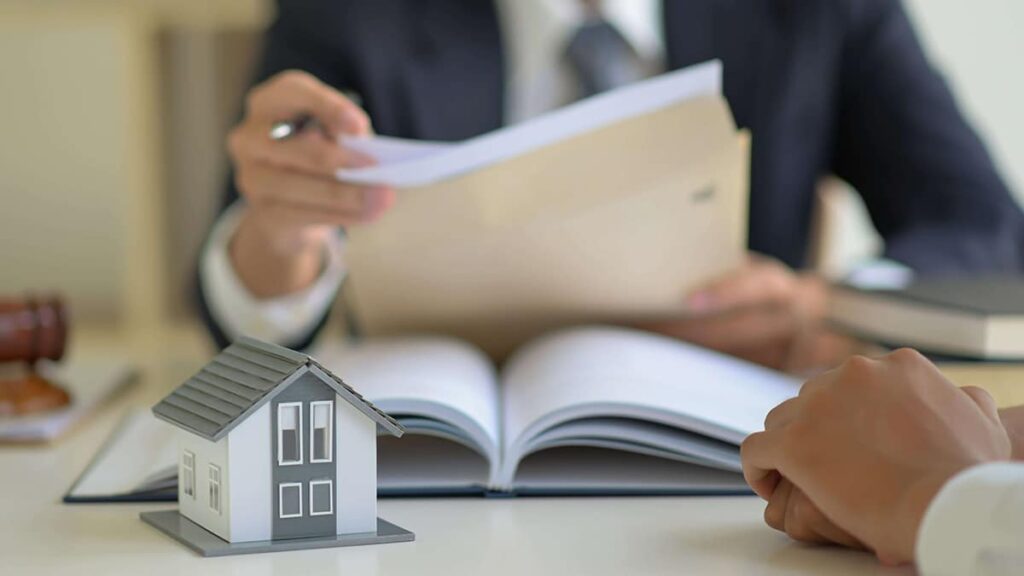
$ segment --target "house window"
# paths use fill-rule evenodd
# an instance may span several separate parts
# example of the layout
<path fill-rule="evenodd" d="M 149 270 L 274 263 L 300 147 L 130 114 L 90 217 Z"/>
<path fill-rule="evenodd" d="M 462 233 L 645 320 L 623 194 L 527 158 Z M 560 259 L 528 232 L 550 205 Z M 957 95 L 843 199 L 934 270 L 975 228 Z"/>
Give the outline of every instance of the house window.
<path fill-rule="evenodd" d="M 311 413 L 310 432 L 311 444 L 310 463 L 331 462 L 332 458 L 333 403 L 334 401 L 317 401 L 311 403 Z"/>
<path fill-rule="evenodd" d="M 302 442 L 302 403 L 283 403 L 278 406 L 278 465 L 295 465 L 303 463 Z"/>
<path fill-rule="evenodd" d="M 333 513 L 333 482 L 329 480 L 320 480 L 310 481 L 309 486 L 309 516 L 328 515 Z"/>
<path fill-rule="evenodd" d="M 182 455 L 182 470 L 181 474 L 182 486 L 182 491 L 184 495 L 195 498 L 195 454 L 185 449 Z"/>
<path fill-rule="evenodd" d="M 214 464 L 210 464 L 208 473 L 209 483 L 209 508 L 220 515 L 222 509 L 221 504 L 221 469 Z"/>
<path fill-rule="evenodd" d="M 281 483 L 279 486 L 279 517 L 283 519 L 286 518 L 296 518 L 302 516 L 302 483 Z"/>

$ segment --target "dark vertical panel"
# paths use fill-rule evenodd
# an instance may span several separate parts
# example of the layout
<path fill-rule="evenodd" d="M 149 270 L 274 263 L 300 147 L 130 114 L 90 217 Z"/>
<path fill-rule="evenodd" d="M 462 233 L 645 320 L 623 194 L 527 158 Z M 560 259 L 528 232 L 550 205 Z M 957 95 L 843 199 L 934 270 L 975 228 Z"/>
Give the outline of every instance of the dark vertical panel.
<path fill-rule="evenodd" d="M 333 535 L 337 532 L 335 515 L 310 516 L 310 482 L 316 480 L 331 480 L 332 486 L 336 486 L 336 464 L 333 459 L 328 463 L 310 463 L 311 448 L 310 425 L 312 420 L 311 402 L 326 400 L 338 402 L 335 392 L 308 371 L 270 401 L 271 419 L 272 453 L 270 454 L 272 470 L 271 496 L 273 500 L 272 538 L 276 539 Z M 278 424 L 278 405 L 291 402 L 302 402 L 302 421 L 298 431 L 302 435 L 303 465 L 278 466 L 277 428 Z M 297 482 L 302 484 L 302 517 L 283 519 L 279 517 L 279 487 L 281 483 Z"/>

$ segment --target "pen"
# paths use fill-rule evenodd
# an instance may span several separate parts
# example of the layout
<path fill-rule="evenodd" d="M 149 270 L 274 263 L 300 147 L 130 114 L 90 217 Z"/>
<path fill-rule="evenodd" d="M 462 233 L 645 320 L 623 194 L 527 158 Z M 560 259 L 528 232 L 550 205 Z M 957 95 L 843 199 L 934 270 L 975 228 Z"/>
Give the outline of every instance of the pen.
<path fill-rule="evenodd" d="M 316 118 L 310 115 L 301 115 L 291 120 L 275 122 L 269 130 L 269 138 L 274 141 L 282 141 L 293 137 L 305 130 L 310 128 L 322 130 L 323 126 Z"/>

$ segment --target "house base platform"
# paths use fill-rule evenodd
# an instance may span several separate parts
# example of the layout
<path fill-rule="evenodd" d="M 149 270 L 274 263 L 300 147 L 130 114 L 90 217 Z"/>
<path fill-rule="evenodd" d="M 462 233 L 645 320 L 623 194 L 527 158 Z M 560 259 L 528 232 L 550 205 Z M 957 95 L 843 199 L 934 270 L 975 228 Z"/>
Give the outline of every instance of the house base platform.
<path fill-rule="evenodd" d="M 233 543 L 225 541 L 182 515 L 176 510 L 142 512 L 139 517 L 147 523 L 201 555 L 207 557 L 339 547 L 414 541 L 415 537 L 413 533 L 378 517 L 377 533 L 361 533 L 322 537 L 288 539 Z"/>

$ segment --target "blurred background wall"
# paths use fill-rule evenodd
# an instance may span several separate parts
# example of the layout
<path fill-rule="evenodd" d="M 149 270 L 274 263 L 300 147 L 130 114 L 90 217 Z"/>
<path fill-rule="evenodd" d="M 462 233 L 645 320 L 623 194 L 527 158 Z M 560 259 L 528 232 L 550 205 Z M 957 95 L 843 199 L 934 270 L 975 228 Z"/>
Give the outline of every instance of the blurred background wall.
<path fill-rule="evenodd" d="M 259 33 L 273 15 L 268 0 L 0 0 L 0 211 L 0 295 L 35 290 L 56 290 L 68 295 L 78 322 L 106 324 L 144 332 L 169 325 L 194 330 L 191 296 L 195 255 L 218 202 L 227 167 L 222 139 L 238 114 L 241 94 L 259 44 Z M 1024 52 L 1024 37 L 1016 28 L 1024 19 L 1024 3 L 1019 0 L 906 0 L 937 64 L 947 73 L 966 109 L 986 139 L 1017 195 L 1024 199 L 1024 79 L 1016 59 Z M 836 275 L 879 248 L 855 196 L 841 185 L 827 185 L 822 219 L 829 223 L 817 265 Z"/>

